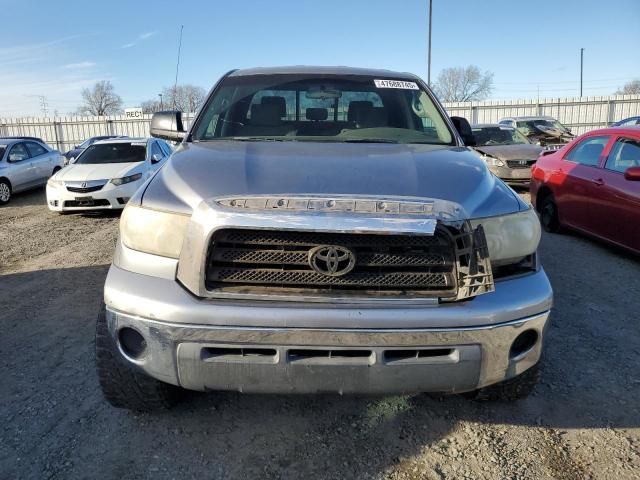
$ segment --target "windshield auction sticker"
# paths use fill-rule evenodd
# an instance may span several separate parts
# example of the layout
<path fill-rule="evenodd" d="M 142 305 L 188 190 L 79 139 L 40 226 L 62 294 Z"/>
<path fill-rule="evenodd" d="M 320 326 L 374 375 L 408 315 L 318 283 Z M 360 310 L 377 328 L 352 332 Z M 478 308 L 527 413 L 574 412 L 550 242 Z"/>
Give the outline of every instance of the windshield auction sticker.
<path fill-rule="evenodd" d="M 374 81 L 376 88 L 387 88 L 402 89 L 419 90 L 418 85 L 414 82 L 395 80 L 385 80 L 375 79 Z"/>

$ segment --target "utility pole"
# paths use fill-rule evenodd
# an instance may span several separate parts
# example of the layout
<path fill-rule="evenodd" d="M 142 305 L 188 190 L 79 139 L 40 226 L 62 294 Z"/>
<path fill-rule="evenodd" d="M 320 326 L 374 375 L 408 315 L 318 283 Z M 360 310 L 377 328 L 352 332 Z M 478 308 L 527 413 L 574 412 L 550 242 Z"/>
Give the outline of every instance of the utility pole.
<path fill-rule="evenodd" d="M 584 96 L 583 95 L 583 60 L 584 48 L 581 48 L 580 51 L 580 97 Z"/>
<path fill-rule="evenodd" d="M 48 114 L 48 104 L 46 100 L 46 96 L 44 95 L 26 95 L 24 96 L 30 97 L 34 97 L 39 99 L 40 109 L 45 118 Z"/>
<path fill-rule="evenodd" d="M 174 86 L 173 95 L 173 106 L 174 110 L 176 108 L 177 92 L 177 83 L 178 79 L 179 67 L 181 51 L 182 38 L 183 30 L 183 25 L 181 25 L 179 40 L 177 60 Z"/>
<path fill-rule="evenodd" d="M 158 95 L 160 99 L 160 110 L 163 110 L 163 95 L 164 94 L 160 93 Z"/>
<path fill-rule="evenodd" d="M 40 105 L 43 116 L 46 117 L 48 116 L 48 104 L 46 101 L 46 97 L 43 95 L 39 95 Z"/>
<path fill-rule="evenodd" d="M 429 0 L 429 4 L 428 27 L 428 66 L 427 83 L 430 88 L 431 85 L 431 49 L 432 27 L 432 6 L 433 0 Z"/>

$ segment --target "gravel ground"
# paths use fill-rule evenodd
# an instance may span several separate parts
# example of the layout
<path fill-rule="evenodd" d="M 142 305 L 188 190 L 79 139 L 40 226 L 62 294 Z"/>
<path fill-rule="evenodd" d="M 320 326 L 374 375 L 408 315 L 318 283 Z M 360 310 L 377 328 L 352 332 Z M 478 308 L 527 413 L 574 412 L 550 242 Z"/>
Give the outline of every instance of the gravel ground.
<path fill-rule="evenodd" d="M 541 248 L 543 263 L 555 288 L 556 304 L 545 353 L 543 379 L 532 397 L 517 403 L 480 404 L 456 397 L 434 398 L 425 395 L 373 397 L 239 395 L 235 393 L 192 394 L 171 412 L 149 415 L 111 409 L 101 398 L 93 362 L 94 322 L 117 232 L 118 216 L 62 216 L 47 212 L 43 190 L 17 196 L 10 205 L 0 209 L 0 478 L 248 478 L 531 479 L 640 478 L 640 318 L 638 314 L 640 291 L 640 259 L 576 235 L 544 235 Z"/>

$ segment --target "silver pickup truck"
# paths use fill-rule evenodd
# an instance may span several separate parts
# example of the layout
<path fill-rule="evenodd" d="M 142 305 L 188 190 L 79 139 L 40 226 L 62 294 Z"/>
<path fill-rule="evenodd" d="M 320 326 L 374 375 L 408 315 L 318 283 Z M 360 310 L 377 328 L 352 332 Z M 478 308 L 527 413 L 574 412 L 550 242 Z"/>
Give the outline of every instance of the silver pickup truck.
<path fill-rule="evenodd" d="M 535 212 L 487 169 L 479 156 L 464 145 L 474 144 L 469 124 L 463 118 L 449 118 L 426 85 L 414 75 L 383 70 L 316 67 L 232 70 L 215 85 L 187 132 L 177 111 L 155 113 L 150 134 L 181 143 L 166 164 L 135 193 L 122 214 L 118 244 L 106 282 L 96 333 L 97 369 L 105 397 L 113 406 L 141 410 L 171 406 L 181 390 L 233 390 L 242 392 L 372 394 L 424 392 L 465 393 L 480 399 L 516 399 L 527 395 L 536 384 L 540 356 L 552 301 L 552 289 L 536 255 L 541 230 Z"/>

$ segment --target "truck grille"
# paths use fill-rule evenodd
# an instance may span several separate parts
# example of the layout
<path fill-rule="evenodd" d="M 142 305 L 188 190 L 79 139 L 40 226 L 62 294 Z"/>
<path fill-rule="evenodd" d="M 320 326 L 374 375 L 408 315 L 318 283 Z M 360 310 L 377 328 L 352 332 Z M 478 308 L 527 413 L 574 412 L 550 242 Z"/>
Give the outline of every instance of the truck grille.
<path fill-rule="evenodd" d="M 412 294 L 450 297 L 455 296 L 457 290 L 455 249 L 452 237 L 445 229 L 437 229 L 434 236 L 355 234 L 233 229 L 222 229 L 214 233 L 209 252 L 206 273 L 206 285 L 208 290 L 216 290 L 254 293 L 258 289 L 283 292 L 287 289 L 318 292 L 341 291 L 345 293 L 369 291 L 394 294 Z M 347 249 L 355 258 L 351 271 L 341 275 L 333 275 L 317 271 L 311 264 L 312 249 L 335 246 Z"/>

